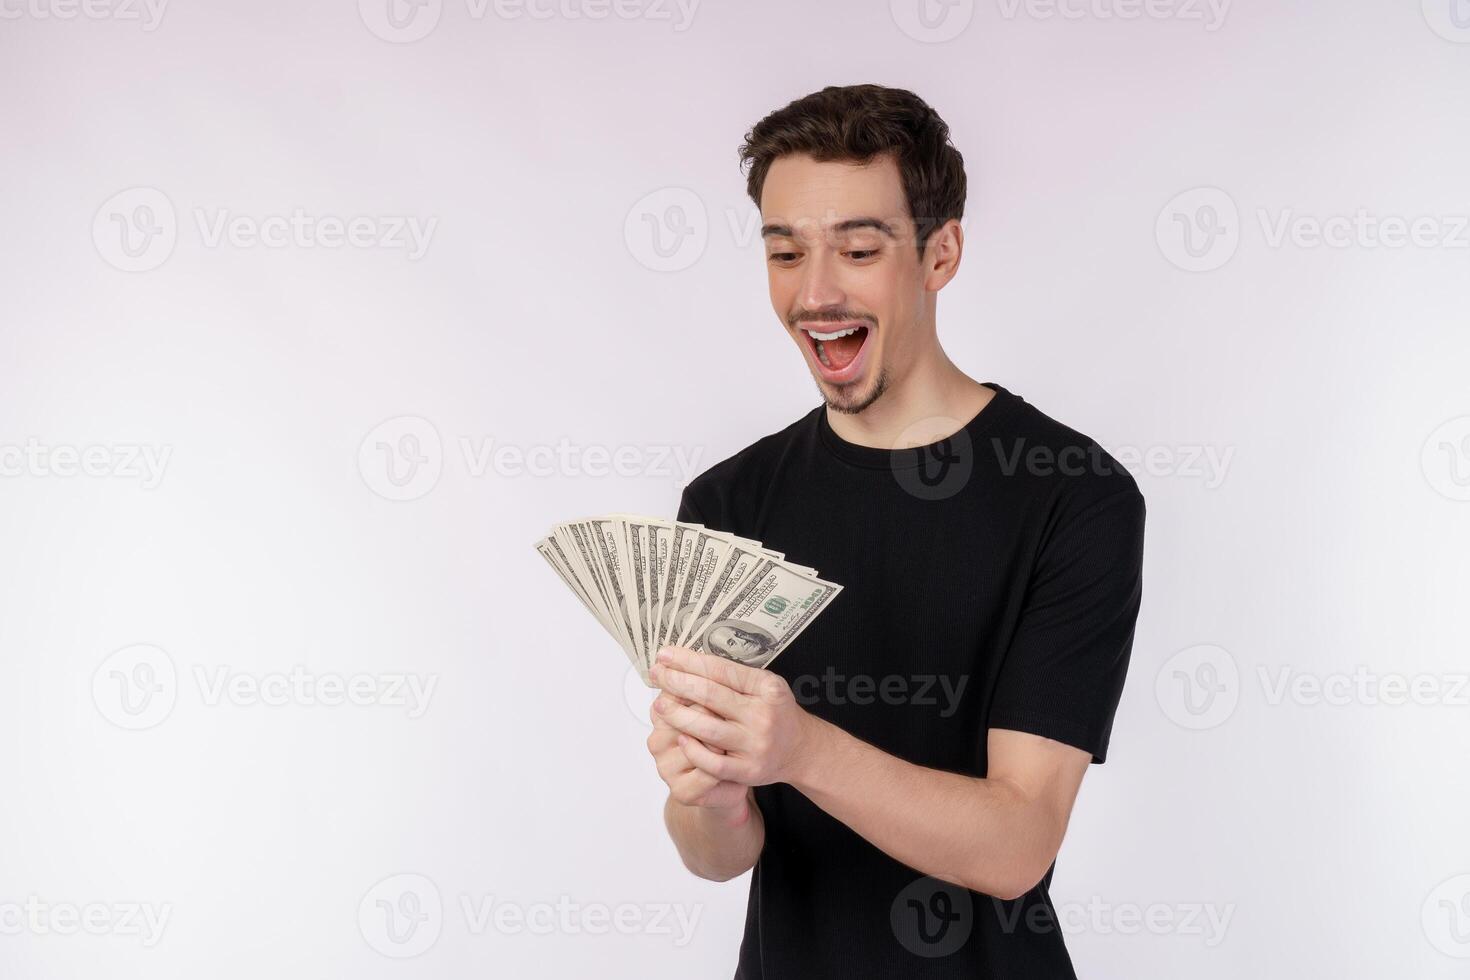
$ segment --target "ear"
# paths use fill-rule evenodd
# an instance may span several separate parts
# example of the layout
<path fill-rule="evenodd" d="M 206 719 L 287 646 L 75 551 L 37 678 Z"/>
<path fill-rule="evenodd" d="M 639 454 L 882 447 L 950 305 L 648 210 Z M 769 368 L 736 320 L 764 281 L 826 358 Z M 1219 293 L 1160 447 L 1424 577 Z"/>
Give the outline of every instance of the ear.
<path fill-rule="evenodd" d="M 958 270 L 962 254 L 964 237 L 963 229 L 958 219 L 951 219 L 932 233 L 921 263 L 924 280 L 924 286 L 927 290 L 937 292 L 953 278 Z"/>

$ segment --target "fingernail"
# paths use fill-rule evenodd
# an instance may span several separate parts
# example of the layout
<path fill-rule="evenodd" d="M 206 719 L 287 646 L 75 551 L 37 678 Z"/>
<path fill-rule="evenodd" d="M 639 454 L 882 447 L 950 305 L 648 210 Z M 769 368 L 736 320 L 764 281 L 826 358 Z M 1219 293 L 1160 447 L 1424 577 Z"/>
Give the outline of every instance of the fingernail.
<path fill-rule="evenodd" d="M 673 655 L 668 647 L 664 647 L 659 650 L 656 658 L 659 663 L 668 663 L 672 661 Z"/>

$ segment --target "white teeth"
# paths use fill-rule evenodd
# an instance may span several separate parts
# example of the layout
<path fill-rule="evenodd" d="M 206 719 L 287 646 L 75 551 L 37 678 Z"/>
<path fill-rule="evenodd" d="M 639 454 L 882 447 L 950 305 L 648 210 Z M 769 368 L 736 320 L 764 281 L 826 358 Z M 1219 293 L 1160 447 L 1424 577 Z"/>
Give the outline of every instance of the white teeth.
<path fill-rule="evenodd" d="M 855 333 L 858 328 L 851 328 L 830 333 L 821 333 L 810 329 L 804 328 L 815 339 L 819 341 L 830 341 Z"/>

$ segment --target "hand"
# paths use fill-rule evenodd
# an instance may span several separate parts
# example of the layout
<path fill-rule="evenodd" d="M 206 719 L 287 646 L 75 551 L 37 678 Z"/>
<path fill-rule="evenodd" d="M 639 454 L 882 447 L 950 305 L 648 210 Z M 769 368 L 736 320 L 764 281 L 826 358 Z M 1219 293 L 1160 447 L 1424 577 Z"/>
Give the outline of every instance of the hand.
<path fill-rule="evenodd" d="M 655 761 L 658 773 L 669 788 L 671 797 L 680 804 L 729 811 L 730 818 L 737 822 L 743 819 L 748 807 L 748 788 L 743 785 L 721 780 L 695 767 L 679 744 L 680 733 L 666 721 L 656 704 L 649 709 L 654 729 L 647 739 L 647 746 Z"/>
<path fill-rule="evenodd" d="M 680 733 L 677 744 L 696 769 L 712 778 L 751 786 L 790 781 L 803 761 L 820 722 L 797 703 L 786 680 L 778 675 L 714 655 L 697 653 L 682 647 L 661 648 L 650 678 L 664 692 L 654 703 L 653 712 Z"/>

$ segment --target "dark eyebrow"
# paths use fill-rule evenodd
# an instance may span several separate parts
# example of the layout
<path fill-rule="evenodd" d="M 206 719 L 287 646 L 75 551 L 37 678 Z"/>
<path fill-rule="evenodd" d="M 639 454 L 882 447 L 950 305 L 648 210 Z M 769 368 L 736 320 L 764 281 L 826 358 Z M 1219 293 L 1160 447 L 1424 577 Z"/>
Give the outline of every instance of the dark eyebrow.
<path fill-rule="evenodd" d="M 835 234 L 843 234 L 865 228 L 872 228 L 889 238 L 896 238 L 894 231 L 888 223 L 877 218 L 864 216 L 845 220 L 832 226 L 830 231 Z M 762 238 L 779 237 L 796 238 L 789 225 L 772 223 L 763 225 L 761 232 Z"/>

